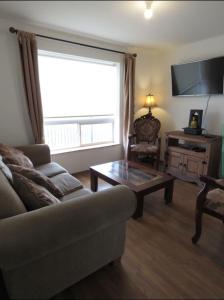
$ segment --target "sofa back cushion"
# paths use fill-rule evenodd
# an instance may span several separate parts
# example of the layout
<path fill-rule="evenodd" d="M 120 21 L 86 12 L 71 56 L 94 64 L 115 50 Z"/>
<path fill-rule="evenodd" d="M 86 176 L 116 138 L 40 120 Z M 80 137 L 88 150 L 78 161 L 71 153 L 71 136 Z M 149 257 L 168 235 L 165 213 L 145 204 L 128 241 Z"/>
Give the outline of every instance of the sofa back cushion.
<path fill-rule="evenodd" d="M 27 211 L 23 203 L 19 197 L 10 184 L 8 180 L 1 170 L 0 171 L 0 219 L 1 219 L 24 213 Z"/>
<path fill-rule="evenodd" d="M 44 187 L 51 193 L 56 197 L 59 198 L 63 197 L 64 195 L 63 193 L 57 185 L 52 182 L 49 178 L 40 172 L 32 168 L 26 168 L 21 166 L 8 164 L 9 169 L 13 172 L 20 174 L 36 183 L 36 184 L 40 185 Z"/>
<path fill-rule="evenodd" d="M 3 161 L 7 164 L 13 164 L 22 166 L 30 168 L 33 168 L 33 164 L 29 158 L 23 154 L 23 152 L 17 149 L 10 146 L 4 144 L 0 144 L 0 154 L 3 158 Z"/>
<path fill-rule="evenodd" d="M 48 190 L 43 187 L 39 185 L 38 185 L 31 180 L 18 173 L 12 172 L 13 174 L 13 185 L 16 191 L 19 195 L 21 198 L 28 211 L 34 210 L 46 206 L 53 204 L 62 203 L 58 199 L 51 194 Z"/>

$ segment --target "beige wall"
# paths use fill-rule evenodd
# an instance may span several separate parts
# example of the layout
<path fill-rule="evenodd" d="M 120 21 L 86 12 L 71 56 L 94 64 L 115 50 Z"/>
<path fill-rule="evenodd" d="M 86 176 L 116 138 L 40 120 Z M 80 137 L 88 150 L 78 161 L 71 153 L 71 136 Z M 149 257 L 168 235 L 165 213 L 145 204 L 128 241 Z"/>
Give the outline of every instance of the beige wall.
<path fill-rule="evenodd" d="M 161 58 L 162 64 L 159 65 L 158 72 L 163 79 L 156 87 L 159 97 L 161 97 L 161 109 L 165 109 L 166 113 L 161 114 L 161 119 L 164 124 L 163 129 L 166 130 L 180 129 L 188 124 L 189 113 L 190 109 L 205 109 L 208 96 L 188 97 L 172 97 L 171 82 L 170 67 L 172 64 L 176 64 L 211 58 L 220 56 L 224 56 L 224 36 L 214 38 L 205 40 L 183 46 L 166 52 Z M 224 122 L 224 95 L 218 95 L 214 96 L 211 96 L 206 119 L 206 128 L 209 133 L 217 134 L 221 134 L 221 127 Z"/>
<path fill-rule="evenodd" d="M 0 101 L 1 105 L 0 114 L 0 142 L 11 144 L 21 144 L 32 143 L 32 136 L 26 107 L 22 76 L 19 59 L 19 51 L 15 35 L 9 34 L 8 29 L 11 25 L 19 28 L 47 35 L 52 35 L 86 43 L 90 43 L 104 47 L 111 47 L 118 50 L 126 50 L 130 52 L 136 52 L 138 55 L 136 62 L 136 87 L 135 118 L 147 112 L 143 107 L 145 96 L 149 91 L 154 94 L 159 107 L 153 109 L 153 114 L 159 118 L 162 124 L 161 134 L 164 138 L 164 132 L 169 130 L 180 129 L 188 124 L 189 111 L 193 108 L 205 109 L 207 97 L 171 97 L 171 88 L 170 65 L 177 63 L 189 62 L 189 61 L 209 58 L 223 55 L 224 50 L 224 36 L 202 41 L 171 49 L 160 50 L 156 49 L 126 48 L 121 46 L 110 44 L 104 42 L 61 33 L 41 28 L 15 22 L 0 19 Z M 59 162 L 72 172 L 75 172 L 87 169 L 90 165 L 113 160 L 120 159 L 122 154 L 122 148 L 119 144 L 118 146 L 73 152 L 62 154 L 54 155 L 53 159 Z M 224 96 L 212 96 L 208 110 L 207 119 L 207 128 L 210 133 L 215 133 L 219 134 L 224 117 Z M 58 49 L 58 44 L 49 43 L 45 41 L 38 40 L 42 48 L 51 50 Z M 83 48 L 83 53 L 88 56 L 88 50 Z M 69 46 L 63 45 L 65 53 Z"/>
<path fill-rule="evenodd" d="M 136 64 L 136 100 L 136 107 L 137 115 L 146 113 L 145 109 L 139 110 L 144 102 L 144 96 L 151 89 L 152 79 L 156 79 L 154 75 L 156 71 L 158 54 L 155 50 L 148 50 L 136 48 L 132 48 L 128 49 L 123 46 L 98 41 L 68 34 L 64 34 L 39 27 L 32 26 L 23 23 L 7 20 L 0 19 L 0 87 L 1 91 L 0 98 L 1 107 L 0 114 L 0 142 L 16 145 L 24 144 L 33 142 L 26 105 L 19 56 L 19 51 L 15 35 L 10 34 L 8 30 L 9 26 L 13 26 L 22 29 L 46 35 L 52 35 L 60 38 L 73 40 L 83 43 L 89 43 L 91 44 L 123 51 L 137 52 L 138 56 Z M 122 145 L 118 145 L 109 147 L 87 150 L 70 152 L 66 153 L 53 155 L 53 160 L 57 161 L 72 172 L 76 172 L 87 169 L 91 165 L 97 164 L 103 162 L 116 160 L 122 158 Z M 70 53 L 73 46 L 43 39 L 39 39 L 38 44 L 41 49 L 55 51 Z M 118 55 L 105 52 L 95 52 L 95 57 L 116 60 Z M 89 50 L 88 48 L 76 47 L 77 53 L 87 56 L 91 53 L 93 56 L 93 50 Z"/>
<path fill-rule="evenodd" d="M 15 36 L 13 36 L 9 33 L 7 24 L 0 20 L 0 142 L 12 144 L 23 144 L 28 142 L 32 142 L 32 138 L 25 101 L 25 97 L 22 78 L 22 74 L 20 66 L 20 62 L 19 51 Z"/>
<path fill-rule="evenodd" d="M 136 89 L 136 116 L 145 112 L 144 109 L 138 110 L 144 101 L 144 91 L 150 91 L 154 94 L 158 104 L 158 107 L 153 109 L 153 114 L 159 118 L 162 124 L 161 132 L 162 138 L 162 157 L 163 159 L 164 147 L 164 132 L 171 130 L 179 130 L 188 125 L 188 122 L 190 109 L 205 109 L 208 96 L 188 97 L 172 97 L 170 67 L 172 64 L 176 64 L 211 58 L 213 57 L 224 56 L 224 35 L 221 36 L 174 48 L 161 51 L 152 51 L 145 57 L 139 57 L 138 76 L 136 79 L 137 88 Z M 224 95 L 219 95 L 217 96 L 211 96 L 205 123 L 208 133 L 215 134 L 221 134 L 221 127 L 224 122 Z M 141 82 L 145 82 L 147 77 L 149 87 L 141 88 Z"/>
<path fill-rule="evenodd" d="M 135 111 L 135 118 L 136 118 L 147 113 L 149 110 L 143 107 L 145 100 L 145 98 L 148 93 L 152 93 L 154 96 L 156 101 L 157 107 L 152 109 L 153 115 L 158 118 L 161 122 L 161 129 L 160 133 L 161 137 L 163 137 L 166 131 L 171 128 L 175 128 L 172 117 L 167 111 L 167 107 L 169 106 L 168 96 L 169 92 L 169 68 L 171 50 L 165 49 L 148 49 L 130 48 L 129 51 L 138 53 L 138 56 L 136 62 L 136 88 Z M 162 138 L 162 145 L 163 145 L 164 141 Z"/>
<path fill-rule="evenodd" d="M 191 44 L 185 47 L 182 47 L 173 53 L 171 60 L 172 63 L 178 63 L 184 61 L 205 59 L 220 56 L 224 56 L 224 36 L 211 39 L 202 41 L 197 43 Z M 187 112 L 192 108 L 197 108 L 205 110 L 207 98 L 209 97 L 205 96 L 202 97 L 192 97 L 189 99 L 185 99 L 184 97 L 180 97 L 180 99 L 172 97 L 168 99 L 170 99 L 172 104 L 169 111 L 172 115 L 176 111 L 177 111 L 177 118 L 175 123 L 176 127 L 181 126 L 182 122 L 182 117 L 186 125 L 188 120 L 188 116 Z M 209 133 L 220 134 L 221 132 L 221 126 L 224 122 L 224 95 L 220 95 L 216 96 L 211 96 L 207 114 L 205 126 Z M 182 112 L 180 116 L 178 112 Z"/>
<path fill-rule="evenodd" d="M 32 133 L 30 128 L 30 124 L 27 112 L 20 62 L 19 51 L 17 43 L 16 36 L 11 34 L 8 29 L 12 25 L 23 30 L 31 31 L 45 35 L 49 35 L 65 39 L 74 40 L 83 43 L 88 43 L 118 50 L 125 50 L 120 46 L 114 45 L 100 41 L 93 40 L 67 34 L 57 32 L 12 21 L 0 19 L 0 95 L 0 142 L 15 145 L 21 145 L 33 142 Z M 87 169 L 91 165 L 97 164 L 103 162 L 121 159 L 122 155 L 122 145 L 116 145 L 109 147 L 79 151 L 70 152 L 63 154 L 53 155 L 53 160 L 58 161 L 71 172 L 76 172 Z M 70 44 L 50 42 L 49 40 L 39 39 L 38 44 L 40 48 L 45 50 L 62 51 L 69 54 L 73 48 Z M 80 47 L 76 47 L 76 51 L 81 55 L 87 56 L 91 54 L 102 59 L 117 60 L 119 56 L 122 62 L 123 56 L 116 55 L 109 52 L 97 52 L 91 49 Z"/>

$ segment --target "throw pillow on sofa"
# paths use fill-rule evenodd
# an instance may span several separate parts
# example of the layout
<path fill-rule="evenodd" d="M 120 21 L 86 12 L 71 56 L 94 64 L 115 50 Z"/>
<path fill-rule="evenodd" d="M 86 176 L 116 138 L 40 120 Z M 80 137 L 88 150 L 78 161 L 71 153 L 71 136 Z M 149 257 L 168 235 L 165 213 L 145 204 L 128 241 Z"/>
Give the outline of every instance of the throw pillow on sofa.
<path fill-rule="evenodd" d="M 3 162 L 2 157 L 0 154 L 0 169 L 5 176 L 9 181 L 11 184 L 13 180 L 12 172 L 11 174 L 11 172 L 7 165 Z"/>
<path fill-rule="evenodd" d="M 36 183 L 36 184 L 40 185 L 45 188 L 56 197 L 59 198 L 63 197 L 64 195 L 60 188 L 55 185 L 49 178 L 40 172 L 34 169 L 27 168 L 20 166 L 16 165 L 8 164 L 9 169 L 13 172 L 20 174 Z"/>
<path fill-rule="evenodd" d="M 12 164 L 19 165 L 24 167 L 33 168 L 33 164 L 29 158 L 23 154 L 23 152 L 17 149 L 10 146 L 4 144 L 0 144 L 0 155 L 2 155 L 3 159 L 3 161 L 7 164 Z"/>
<path fill-rule="evenodd" d="M 15 190 L 18 194 L 26 207 L 29 211 L 41 208 L 42 207 L 54 204 L 61 203 L 55 196 L 51 194 L 48 190 L 43 187 L 38 185 L 29 179 L 20 174 L 13 172 L 12 171 L 13 177 L 13 185 Z"/>

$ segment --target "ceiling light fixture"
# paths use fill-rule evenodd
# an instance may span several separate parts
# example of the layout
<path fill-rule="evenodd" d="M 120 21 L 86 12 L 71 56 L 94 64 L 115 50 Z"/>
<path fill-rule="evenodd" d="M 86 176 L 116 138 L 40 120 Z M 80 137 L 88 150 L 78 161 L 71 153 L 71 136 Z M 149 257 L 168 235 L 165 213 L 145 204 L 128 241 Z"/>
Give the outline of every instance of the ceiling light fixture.
<path fill-rule="evenodd" d="M 146 6 L 145 10 L 144 15 L 146 19 L 150 19 L 153 15 L 152 5 L 153 1 L 145 1 L 145 8 Z"/>

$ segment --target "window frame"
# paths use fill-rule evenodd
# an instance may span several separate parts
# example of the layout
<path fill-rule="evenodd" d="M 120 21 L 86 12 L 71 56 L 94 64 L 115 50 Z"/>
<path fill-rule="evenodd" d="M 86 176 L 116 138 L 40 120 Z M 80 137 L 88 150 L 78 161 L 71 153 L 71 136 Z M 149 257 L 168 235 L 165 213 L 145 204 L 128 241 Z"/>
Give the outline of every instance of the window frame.
<path fill-rule="evenodd" d="M 122 79 L 122 75 L 121 68 L 122 70 L 122 65 L 120 61 L 108 60 L 77 55 L 64 53 L 38 49 L 38 56 L 45 56 L 55 58 L 65 59 L 100 64 L 116 66 L 117 74 L 117 96 L 116 111 L 113 113 L 115 114 L 87 116 L 89 115 L 82 116 L 62 117 L 44 117 L 44 128 L 46 123 L 50 123 L 53 122 L 53 119 L 71 118 L 79 124 L 79 128 L 80 132 L 79 139 L 80 141 L 79 146 L 75 147 L 65 148 L 61 148 L 55 149 L 51 147 L 52 153 L 62 153 L 67 152 L 84 150 L 88 149 L 99 148 L 116 145 L 120 145 L 122 137 L 121 132 L 121 128 L 122 116 L 121 112 L 122 104 L 121 99 Z M 106 124 L 111 122 L 112 120 L 113 140 L 111 141 L 103 141 L 95 143 L 82 144 L 81 139 L 81 126 L 91 124 L 91 125 L 102 124 Z"/>

